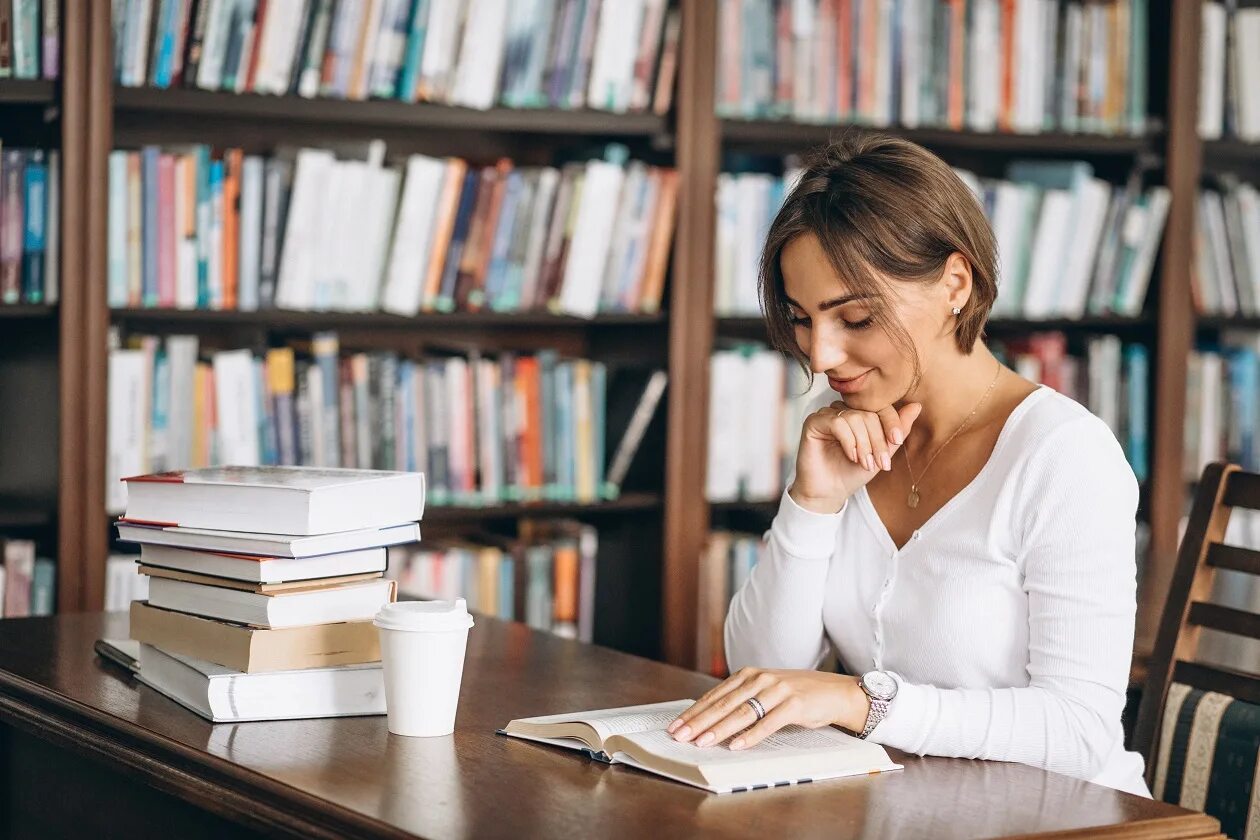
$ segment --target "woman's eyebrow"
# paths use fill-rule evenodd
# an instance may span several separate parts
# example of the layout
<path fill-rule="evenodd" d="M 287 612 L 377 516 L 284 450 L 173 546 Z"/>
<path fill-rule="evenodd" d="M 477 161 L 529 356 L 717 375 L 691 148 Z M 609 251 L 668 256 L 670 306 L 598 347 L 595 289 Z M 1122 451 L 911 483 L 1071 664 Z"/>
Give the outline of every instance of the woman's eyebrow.
<path fill-rule="evenodd" d="M 872 295 L 866 294 L 851 294 L 823 301 L 818 307 L 820 312 L 832 309 L 853 301 L 869 298 Z M 791 305 L 804 311 L 804 307 L 788 296 L 785 301 Z"/>

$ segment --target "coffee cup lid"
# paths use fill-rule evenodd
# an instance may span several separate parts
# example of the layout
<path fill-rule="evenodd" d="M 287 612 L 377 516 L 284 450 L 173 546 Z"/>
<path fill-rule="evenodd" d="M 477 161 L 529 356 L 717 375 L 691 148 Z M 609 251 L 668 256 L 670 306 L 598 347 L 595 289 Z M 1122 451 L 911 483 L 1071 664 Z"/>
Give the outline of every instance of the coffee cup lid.
<path fill-rule="evenodd" d="M 406 601 L 388 603 L 375 615 L 374 624 L 383 629 L 416 632 L 442 632 L 468 629 L 474 625 L 473 618 L 468 612 L 465 598 L 458 598 L 454 600 Z"/>

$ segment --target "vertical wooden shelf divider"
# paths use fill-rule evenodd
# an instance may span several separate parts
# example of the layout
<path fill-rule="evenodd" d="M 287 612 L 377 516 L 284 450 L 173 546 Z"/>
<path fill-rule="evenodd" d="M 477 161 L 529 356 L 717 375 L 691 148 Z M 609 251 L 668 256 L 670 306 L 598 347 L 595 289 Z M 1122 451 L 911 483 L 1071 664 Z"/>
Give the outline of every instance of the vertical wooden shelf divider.
<path fill-rule="evenodd" d="M 1161 254 L 1162 268 L 1157 291 L 1157 344 L 1154 370 L 1153 435 L 1149 516 L 1151 535 L 1145 578 L 1140 595 L 1135 648 L 1140 657 L 1150 653 L 1153 645 L 1177 556 L 1178 526 L 1184 508 L 1185 488 L 1182 477 L 1184 455 L 1183 446 L 1187 393 L 1187 357 L 1193 346 L 1195 314 L 1189 285 L 1203 148 L 1197 129 L 1198 112 L 1201 5 L 1197 0 L 1176 0 L 1173 6 L 1168 48 L 1169 76 L 1167 120 L 1166 181 L 1171 197 Z"/>
<path fill-rule="evenodd" d="M 670 296 L 668 440 L 666 449 L 662 627 L 662 655 L 667 662 L 685 667 L 694 667 L 698 573 L 698 561 L 709 533 L 709 509 L 705 496 L 708 432 L 708 367 L 713 338 L 713 269 L 716 216 L 715 197 L 720 153 L 715 101 L 717 38 L 717 6 L 709 0 L 682 0 L 679 80 L 675 103 L 676 125 L 676 163 L 681 177 Z"/>

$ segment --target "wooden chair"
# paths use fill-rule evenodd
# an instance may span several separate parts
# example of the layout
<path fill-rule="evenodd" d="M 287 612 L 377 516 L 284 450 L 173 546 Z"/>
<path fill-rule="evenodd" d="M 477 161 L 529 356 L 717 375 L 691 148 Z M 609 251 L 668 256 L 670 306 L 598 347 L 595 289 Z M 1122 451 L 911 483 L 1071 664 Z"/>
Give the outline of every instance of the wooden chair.
<path fill-rule="evenodd" d="M 1196 661 L 1202 628 L 1260 640 L 1260 615 L 1210 603 L 1217 568 L 1260 575 L 1260 552 L 1227 545 L 1223 542 L 1233 508 L 1260 509 L 1260 475 L 1218 462 L 1205 469 L 1193 503 L 1151 660 L 1134 736 L 1134 746 L 1147 758 L 1147 780 L 1155 797 L 1203 811 L 1221 820 L 1223 832 L 1234 837 L 1260 837 L 1260 799 L 1253 801 L 1260 736 L 1260 676 Z"/>

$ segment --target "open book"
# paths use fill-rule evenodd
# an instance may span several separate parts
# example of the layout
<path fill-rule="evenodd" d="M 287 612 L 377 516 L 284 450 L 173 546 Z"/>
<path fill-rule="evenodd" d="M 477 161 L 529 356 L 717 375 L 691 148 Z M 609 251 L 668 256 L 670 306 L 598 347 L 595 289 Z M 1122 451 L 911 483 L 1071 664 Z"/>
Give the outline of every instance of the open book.
<path fill-rule="evenodd" d="M 518 719 L 499 730 L 502 734 L 579 750 L 604 763 L 621 763 L 717 793 L 737 792 L 899 769 L 880 745 L 856 738 L 831 727 L 814 730 L 794 725 L 783 728 L 754 747 L 732 752 L 726 741 L 703 748 L 675 741 L 665 728 L 695 701 L 680 700 L 646 705 Z"/>

